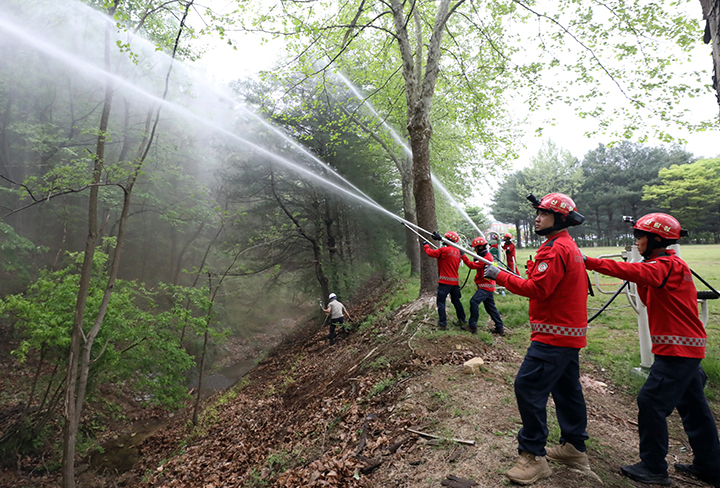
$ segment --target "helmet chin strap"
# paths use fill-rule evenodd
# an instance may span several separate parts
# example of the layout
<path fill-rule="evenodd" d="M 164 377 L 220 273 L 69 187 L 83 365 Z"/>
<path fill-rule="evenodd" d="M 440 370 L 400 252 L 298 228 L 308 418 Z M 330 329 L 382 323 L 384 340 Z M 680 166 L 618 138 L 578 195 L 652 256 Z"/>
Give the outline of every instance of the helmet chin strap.
<path fill-rule="evenodd" d="M 559 213 L 553 212 L 554 218 L 554 223 L 552 227 L 547 228 L 539 230 L 535 230 L 536 235 L 544 236 L 549 234 L 555 231 L 562 230 L 570 226 L 569 220 L 563 221 Z"/>
<path fill-rule="evenodd" d="M 646 260 L 650 258 L 653 252 L 657 249 L 664 248 L 668 246 L 668 242 L 664 239 L 657 241 L 655 239 L 655 234 L 649 234 L 647 241 L 647 245 L 645 251 L 640 255 Z"/>

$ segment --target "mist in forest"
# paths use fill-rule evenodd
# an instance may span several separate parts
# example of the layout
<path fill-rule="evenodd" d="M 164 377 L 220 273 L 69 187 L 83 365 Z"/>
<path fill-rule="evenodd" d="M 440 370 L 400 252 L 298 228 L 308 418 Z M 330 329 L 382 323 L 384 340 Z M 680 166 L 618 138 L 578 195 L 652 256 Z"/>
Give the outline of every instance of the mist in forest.
<path fill-rule="evenodd" d="M 109 81 L 113 99 L 102 183 L 101 237 L 116 234 L 124 178 L 137 159 L 147 156 L 134 198 L 120 276 L 153 286 L 161 282 L 192 286 L 213 285 L 221 274 L 227 278 L 219 295 L 222 305 L 218 321 L 235 333 L 250 328 L 261 329 L 279 323 L 279 317 L 315 310 L 320 298 L 317 261 L 322 260 L 325 285 L 346 296 L 365 277 L 397 256 L 397 245 L 388 242 L 402 242 L 402 227 L 386 217 L 377 222 L 378 212 L 394 217 L 399 205 L 398 190 L 375 154 L 360 146 L 360 138 L 350 133 L 342 148 L 322 154 L 327 145 L 320 134 L 304 147 L 297 138 L 322 128 L 288 122 L 284 128 L 267 122 L 247 106 L 238 92 L 210 85 L 184 61 L 195 56 L 180 39 L 175 55 L 144 36 L 169 37 L 167 33 L 137 31 L 80 2 L 5 1 L 0 9 L 0 88 L 2 140 L 0 167 L 4 188 L 2 203 L 7 235 L 33 243 L 18 256 L 20 273 L 4 268 L 3 293 L 21 292 L 43 267 L 57 269 L 67 264 L 66 252 L 81 252 L 86 236 L 86 200 L 103 101 Z M 303 111 L 303 95 L 287 95 L 268 117 L 291 119 L 292 111 Z M 388 249 L 387 253 L 370 252 L 370 241 Z M 369 197 L 348 182 L 367 183 Z M 148 148 L 142 143 L 152 131 L 155 139 Z M 273 87 L 264 87 L 266 99 L 273 96 Z M 331 117 L 331 108 L 316 117 Z"/>

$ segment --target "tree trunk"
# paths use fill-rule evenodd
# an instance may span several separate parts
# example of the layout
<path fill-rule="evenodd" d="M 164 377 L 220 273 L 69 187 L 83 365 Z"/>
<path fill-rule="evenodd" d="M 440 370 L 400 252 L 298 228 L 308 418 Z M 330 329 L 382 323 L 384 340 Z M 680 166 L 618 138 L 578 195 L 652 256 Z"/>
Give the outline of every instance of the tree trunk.
<path fill-rule="evenodd" d="M 78 375 L 81 341 L 84 335 L 83 329 L 85 309 L 89 292 L 94 254 L 97 243 L 98 232 L 97 213 L 98 215 L 99 186 L 104 159 L 104 153 L 109 117 L 112 105 L 114 85 L 109 77 L 106 82 L 105 98 L 99 128 L 93 172 L 93 180 L 94 184 L 91 188 L 88 209 L 88 234 L 86 238 L 84 255 L 76 304 L 69 356 L 65 393 L 64 415 L 65 421 L 63 436 L 62 488 L 74 488 L 74 458 L 82 404 L 78 394 Z M 105 69 L 110 71 L 110 62 L 111 30 L 115 25 L 108 19 L 105 35 Z"/>
<path fill-rule="evenodd" d="M 401 168 L 401 178 L 404 214 L 404 219 L 409 222 L 417 224 L 417 217 L 415 211 L 415 207 L 413 190 L 412 157 L 406 157 Z M 421 266 L 420 249 L 417 236 L 414 232 L 406 228 L 406 253 L 411 265 L 411 276 L 418 276 L 421 272 Z"/>
<path fill-rule="evenodd" d="M 433 31 L 427 49 L 427 59 L 423 76 L 419 60 L 420 54 L 417 47 L 415 57 L 409 39 L 406 20 L 403 8 L 405 3 L 400 0 L 390 0 L 397 40 L 403 63 L 403 75 L 405 86 L 407 109 L 407 125 L 413 156 L 413 189 L 418 225 L 424 229 L 431 231 L 437 230 L 434 191 L 432 184 L 429 146 L 432 133 L 432 128 L 429 117 L 440 64 L 442 39 L 449 14 L 449 0 L 440 0 L 437 4 L 437 11 Z M 437 276 L 437 261 L 429 259 L 421 259 L 421 279 L 420 294 L 431 292 L 436 288 Z M 462 0 L 456 3 L 455 8 L 462 4 Z M 419 39 L 419 31 L 415 39 Z"/>
<path fill-rule="evenodd" d="M 705 43 L 712 43 L 713 72 L 713 87 L 716 92 L 716 97 L 719 109 L 720 107 L 720 0 L 700 0 L 703 13 L 703 17 L 706 21 L 706 29 L 704 39 Z M 720 110 L 718 118 L 720 121 Z"/>

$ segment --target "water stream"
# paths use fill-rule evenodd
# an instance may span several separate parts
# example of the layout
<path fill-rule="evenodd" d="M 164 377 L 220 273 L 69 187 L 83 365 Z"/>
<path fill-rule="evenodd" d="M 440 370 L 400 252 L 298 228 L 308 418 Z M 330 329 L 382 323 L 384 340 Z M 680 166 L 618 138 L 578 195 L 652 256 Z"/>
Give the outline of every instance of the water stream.
<path fill-rule="evenodd" d="M 363 96 L 358 88 L 346 77 L 338 71 L 335 74 L 359 101 L 366 106 L 369 111 L 381 124 L 384 129 L 390 134 L 393 139 L 404 151 L 408 157 L 413 158 L 412 150 L 393 128 L 381 117 L 367 97 Z M 431 172 L 431 178 L 433 183 L 443 194 L 454 208 L 458 210 L 465 220 L 478 232 L 480 236 L 485 237 L 483 233 L 462 207 L 435 175 Z"/>
<path fill-rule="evenodd" d="M 275 161 L 293 172 L 323 185 L 342 195 L 349 197 L 398 221 L 427 233 L 427 231 L 389 211 L 375 202 L 359 193 L 347 189 L 335 183 L 303 166 L 273 152 L 232 132 L 225 127 L 231 125 L 210 119 L 175 102 L 163 99 L 121 76 L 106 71 L 81 58 L 58 47 L 44 40 L 23 28 L 6 20 L 3 16 L 0 20 L 0 29 L 12 35 L 27 45 L 45 53 L 75 69 L 86 76 L 91 75 L 97 80 L 110 79 L 117 85 L 123 87 L 144 98 L 149 102 L 165 107 L 188 120 L 199 122 L 216 133 L 227 137 L 234 141 Z M 275 132 L 288 142 L 291 138 L 279 132 Z M 349 182 L 333 171 L 333 174 L 349 184 Z M 318 159 L 314 158 L 318 162 L 322 163 L 325 168 L 330 167 Z"/>

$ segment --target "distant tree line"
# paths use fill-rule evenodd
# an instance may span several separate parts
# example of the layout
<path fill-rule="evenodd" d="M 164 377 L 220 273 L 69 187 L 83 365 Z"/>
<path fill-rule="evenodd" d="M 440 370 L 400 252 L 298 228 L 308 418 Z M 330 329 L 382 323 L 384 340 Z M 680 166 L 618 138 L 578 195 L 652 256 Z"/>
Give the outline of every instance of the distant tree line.
<path fill-rule="evenodd" d="M 539 239 L 534 233 L 534 212 L 526 198 L 531 191 L 539 198 L 550 192 L 561 192 L 573 197 L 579 212 L 587 218 L 582 226 L 571 228 L 570 232 L 579 244 L 585 246 L 604 246 L 627 245 L 633 241 L 630 225 L 622 220 L 625 215 L 634 219 L 651 212 L 665 212 L 674 215 L 691 234 L 685 242 L 704 243 L 720 243 L 720 158 L 699 160 L 692 154 L 678 147 L 653 147 L 625 141 L 613 146 L 600 145 L 586 154 L 581 161 L 548 140 L 527 168 L 508 175 L 494 195 L 492 213 L 498 220 L 515 224 L 518 230 L 518 241 L 525 245 L 538 245 Z"/>

